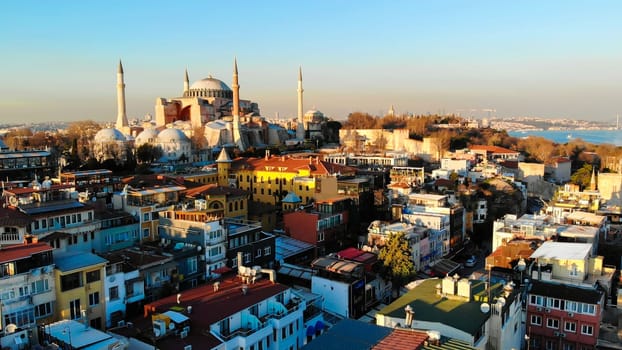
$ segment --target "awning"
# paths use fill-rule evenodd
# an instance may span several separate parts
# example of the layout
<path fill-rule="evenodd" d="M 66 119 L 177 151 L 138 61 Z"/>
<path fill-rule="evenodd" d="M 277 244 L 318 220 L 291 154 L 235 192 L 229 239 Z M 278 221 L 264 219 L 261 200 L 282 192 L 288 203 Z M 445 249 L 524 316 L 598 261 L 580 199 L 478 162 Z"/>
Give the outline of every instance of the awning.
<path fill-rule="evenodd" d="M 178 324 L 182 323 L 188 320 L 189 320 L 189 318 L 182 314 L 178 312 L 174 311 L 167 311 L 161 314 L 168 316 L 166 317 L 168 317 L 174 322 Z"/>

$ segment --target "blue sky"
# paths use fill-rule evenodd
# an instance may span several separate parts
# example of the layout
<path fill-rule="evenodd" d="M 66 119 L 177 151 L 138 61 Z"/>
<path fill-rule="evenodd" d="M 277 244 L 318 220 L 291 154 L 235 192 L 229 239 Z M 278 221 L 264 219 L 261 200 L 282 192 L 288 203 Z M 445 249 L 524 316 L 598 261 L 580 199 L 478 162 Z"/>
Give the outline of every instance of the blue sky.
<path fill-rule="evenodd" d="M 115 121 L 116 115 L 116 69 L 119 58 L 124 62 L 128 116 L 140 117 L 153 112 L 156 97 L 176 97 L 182 93 L 184 68 L 188 68 L 191 82 L 212 75 L 230 85 L 233 59 L 237 55 L 242 98 L 257 101 L 265 117 L 292 117 L 296 110 L 297 68 L 303 66 L 306 110 L 314 107 L 339 121 L 355 110 L 382 115 L 393 104 L 397 112 L 421 114 L 476 109 L 475 116 L 485 116 L 481 109 L 497 109 L 497 116 L 534 116 L 612 121 L 622 108 L 622 1 L 611 1 L 359 1 L 134 1 L 15 1 L 4 3 L 0 15 L 0 122 L 20 121 L 79 120 Z"/>

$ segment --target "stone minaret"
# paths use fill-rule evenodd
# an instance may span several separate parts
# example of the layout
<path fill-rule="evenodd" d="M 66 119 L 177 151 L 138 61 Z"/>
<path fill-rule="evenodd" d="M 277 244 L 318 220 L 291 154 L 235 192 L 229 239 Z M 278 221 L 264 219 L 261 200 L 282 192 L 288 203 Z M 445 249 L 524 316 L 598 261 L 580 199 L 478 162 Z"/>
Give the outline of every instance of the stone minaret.
<path fill-rule="evenodd" d="M 117 76 L 117 94 L 118 114 L 116 124 L 116 128 L 124 132 L 129 128 L 129 125 L 126 113 L 125 91 L 124 74 L 123 68 L 121 60 L 119 62 Z"/>
<path fill-rule="evenodd" d="M 233 136 L 234 142 L 238 147 L 241 151 L 245 151 L 246 147 L 243 139 L 241 134 L 240 125 L 240 110 L 239 87 L 240 89 L 238 78 L 237 57 L 234 60 L 234 67 L 232 87 L 233 93 L 233 112 L 232 110 L 233 118 Z"/>
<path fill-rule="evenodd" d="M 187 96 L 187 95 L 189 91 L 189 80 L 187 67 L 185 71 L 184 84 L 184 88 L 183 93 L 184 97 Z"/>
<path fill-rule="evenodd" d="M 298 96 L 298 106 L 296 134 L 296 138 L 299 140 L 303 140 L 305 136 L 305 133 L 303 119 L 303 93 L 302 74 L 302 70 L 299 66 L 298 83 L 298 90 L 297 88 Z"/>
<path fill-rule="evenodd" d="M 595 170 L 595 166 L 593 164 L 593 167 L 590 182 L 590 188 L 588 188 L 592 191 L 595 191 L 597 188 L 597 183 Z"/>

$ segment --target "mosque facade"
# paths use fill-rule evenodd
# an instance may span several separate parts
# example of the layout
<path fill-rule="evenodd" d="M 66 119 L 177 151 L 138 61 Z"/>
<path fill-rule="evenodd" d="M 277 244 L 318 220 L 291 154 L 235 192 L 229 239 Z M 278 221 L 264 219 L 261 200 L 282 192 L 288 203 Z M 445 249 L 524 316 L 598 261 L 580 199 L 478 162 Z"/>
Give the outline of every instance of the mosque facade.
<path fill-rule="evenodd" d="M 185 71 L 182 96 L 172 98 L 157 98 L 154 109 L 154 117 L 146 116 L 142 126 L 129 124 L 126 112 L 124 71 L 120 61 L 117 72 L 117 104 L 118 112 L 115 127 L 103 129 L 101 135 L 95 139 L 94 155 L 97 160 L 102 161 L 120 156 L 118 149 L 128 146 L 138 147 L 146 143 L 161 147 L 163 155 L 161 162 L 179 162 L 197 160 L 196 153 L 200 150 L 192 149 L 197 144 L 190 141 L 200 139 L 201 148 L 209 149 L 234 148 L 245 152 L 249 147 L 260 148 L 290 144 L 292 140 L 301 143 L 307 138 L 322 138 L 322 129 L 326 119 L 321 112 L 313 110 L 303 114 L 302 70 L 299 68 L 298 83 L 298 113 L 295 132 L 290 132 L 284 126 L 268 121 L 260 115 L 260 109 L 256 102 L 240 99 L 240 89 L 237 60 L 234 60 L 232 86 L 211 76 L 190 83 L 187 70 Z"/>

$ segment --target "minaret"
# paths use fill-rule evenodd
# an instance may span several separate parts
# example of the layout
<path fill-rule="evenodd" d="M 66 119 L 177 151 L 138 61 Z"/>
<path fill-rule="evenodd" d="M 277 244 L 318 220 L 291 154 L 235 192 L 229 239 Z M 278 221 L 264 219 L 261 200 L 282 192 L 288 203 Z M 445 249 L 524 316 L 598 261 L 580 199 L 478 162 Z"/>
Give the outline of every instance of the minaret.
<path fill-rule="evenodd" d="M 595 191 L 597 188 L 597 184 L 596 179 L 595 168 L 593 164 L 593 166 L 592 173 L 590 181 L 590 189 L 591 191 Z"/>
<path fill-rule="evenodd" d="M 233 93 L 233 112 L 232 110 L 233 118 L 233 141 L 241 151 L 245 151 L 246 147 L 241 135 L 240 126 L 240 112 L 239 85 L 238 78 L 237 57 L 234 60 L 234 67 L 232 87 Z"/>
<path fill-rule="evenodd" d="M 298 90 L 297 88 L 298 96 L 298 106 L 296 134 L 296 138 L 299 140 L 304 140 L 305 134 L 303 119 L 303 93 L 302 74 L 302 70 L 299 66 L 298 83 Z"/>
<path fill-rule="evenodd" d="M 186 97 L 189 91 L 189 80 L 187 67 L 185 71 L 184 84 L 184 88 L 183 93 L 184 97 Z"/>
<path fill-rule="evenodd" d="M 233 94 L 233 102 L 232 100 L 233 106 L 233 112 L 234 121 L 237 116 L 239 120 L 239 88 L 238 77 L 237 58 L 235 58 L 234 61 L 234 65 L 233 80 L 232 84 Z"/>
<path fill-rule="evenodd" d="M 124 132 L 128 129 L 129 125 L 126 113 L 125 91 L 124 74 L 123 68 L 121 60 L 119 62 L 117 76 L 117 94 L 118 114 L 116 124 L 116 128 Z"/>

